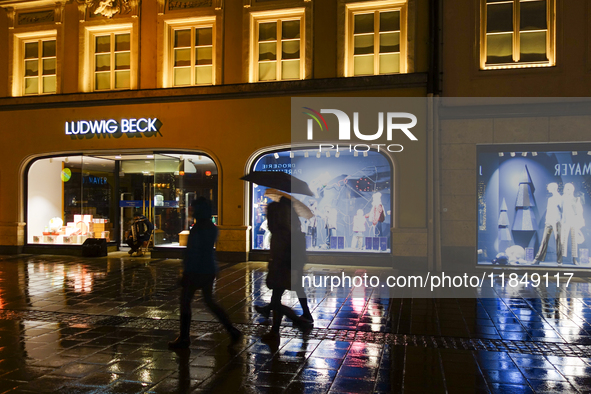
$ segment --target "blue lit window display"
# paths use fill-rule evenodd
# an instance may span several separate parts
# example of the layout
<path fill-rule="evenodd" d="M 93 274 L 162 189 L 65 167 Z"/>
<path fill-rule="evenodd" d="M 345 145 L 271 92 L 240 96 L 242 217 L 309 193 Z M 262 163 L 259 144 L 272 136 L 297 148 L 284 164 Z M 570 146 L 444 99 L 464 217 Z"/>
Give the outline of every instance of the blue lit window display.
<path fill-rule="evenodd" d="M 302 232 L 306 233 L 307 251 L 386 253 L 390 253 L 391 197 L 392 171 L 389 161 L 380 153 L 373 151 L 366 152 L 340 151 L 333 150 L 323 151 L 320 156 L 317 149 L 274 152 L 263 155 L 255 163 L 252 170 L 261 171 L 284 171 L 308 183 L 314 195 L 313 197 L 297 194 L 293 195 L 310 208 L 314 215 L 311 219 L 300 218 Z M 266 207 L 272 200 L 265 195 L 266 187 L 253 184 L 252 197 L 252 249 L 257 250 L 269 249 L 271 235 L 266 222 Z"/>
<path fill-rule="evenodd" d="M 589 250 L 591 238 L 587 224 L 591 222 L 591 210 L 589 198 L 591 191 L 591 151 L 582 151 L 582 144 L 575 146 L 554 146 L 547 148 L 554 150 L 543 151 L 543 147 L 538 145 L 520 146 L 478 146 L 477 198 L 478 220 L 478 264 L 490 264 L 542 267 L 590 267 Z"/>

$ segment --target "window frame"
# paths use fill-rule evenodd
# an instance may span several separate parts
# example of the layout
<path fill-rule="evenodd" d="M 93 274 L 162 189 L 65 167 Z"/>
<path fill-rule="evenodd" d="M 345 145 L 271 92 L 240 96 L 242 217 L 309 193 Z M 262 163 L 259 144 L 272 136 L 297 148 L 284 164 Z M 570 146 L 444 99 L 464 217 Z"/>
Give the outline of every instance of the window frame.
<path fill-rule="evenodd" d="M 101 91 L 124 90 L 130 89 L 131 85 L 131 33 L 123 32 L 106 32 L 103 34 L 94 34 L 91 46 L 93 47 L 92 54 L 92 70 L 93 78 L 92 76 L 93 91 Z M 130 87 L 118 88 L 115 86 L 116 80 L 115 76 L 117 72 L 115 66 L 116 54 L 117 52 L 115 48 L 116 43 L 115 39 L 116 35 L 122 35 L 125 34 L 130 34 L 130 49 L 129 47 L 130 65 L 129 71 L 130 75 Z M 106 71 L 96 71 L 96 59 L 97 55 L 96 48 L 96 38 L 105 36 L 109 36 L 109 43 L 110 49 L 108 53 L 110 57 L 109 71 L 108 71 L 110 78 L 110 85 L 109 89 L 97 89 L 96 82 L 96 77 L 98 73 L 106 73 Z M 106 54 L 106 52 L 102 52 L 99 54 Z"/>
<path fill-rule="evenodd" d="M 409 72 L 409 65 L 407 41 L 408 27 L 408 1 L 378 1 L 346 4 L 345 33 L 345 62 L 344 73 L 346 77 L 355 77 L 354 70 L 354 21 L 355 15 L 362 14 L 374 13 L 374 50 L 373 54 L 374 58 L 374 74 L 357 75 L 357 77 L 404 74 Z M 379 12 L 400 11 L 400 39 L 399 72 L 379 74 L 379 17 Z"/>
<path fill-rule="evenodd" d="M 173 87 L 177 88 L 184 87 L 207 86 L 216 85 L 217 49 L 216 41 L 217 37 L 216 26 L 216 15 L 212 16 L 205 16 L 196 18 L 168 20 L 164 21 L 165 25 L 164 66 L 164 76 L 163 87 Z M 187 85 L 174 85 L 174 31 L 181 30 L 192 29 L 191 42 L 194 43 L 194 31 L 199 28 L 212 28 L 212 75 L 210 84 L 199 84 L 195 83 L 195 68 L 198 67 L 194 64 L 195 52 L 195 46 L 191 45 L 191 79 L 192 83 Z"/>
<path fill-rule="evenodd" d="M 305 8 L 294 8 L 292 9 L 286 9 L 270 11 L 254 12 L 250 13 L 250 71 L 249 80 L 251 83 L 256 82 L 269 82 L 292 81 L 303 80 L 306 76 L 306 27 Z M 299 70 L 299 78 L 287 79 L 283 79 L 282 73 L 281 42 L 283 41 L 280 35 L 281 31 L 281 22 L 298 20 L 300 24 L 300 54 L 299 59 L 300 63 Z M 277 43 L 276 51 L 277 55 L 275 60 L 276 64 L 276 79 L 272 80 L 259 80 L 259 25 L 262 23 L 277 23 L 277 30 L 278 34 L 275 42 Z"/>
<path fill-rule="evenodd" d="M 38 31 L 14 34 L 13 69 L 13 80 L 12 93 L 14 97 L 23 96 L 31 97 L 36 96 L 57 94 L 60 92 L 59 63 L 60 58 L 59 56 L 60 44 L 58 38 L 57 30 L 49 30 L 45 31 Z M 33 42 L 41 43 L 44 41 L 56 41 L 56 51 L 55 56 L 56 68 L 55 72 L 56 84 L 54 92 L 42 92 L 42 83 L 43 79 L 42 71 L 42 67 L 38 67 L 38 85 L 40 88 L 37 93 L 25 94 L 25 44 Z M 43 56 L 35 58 L 42 65 Z M 39 45 L 38 51 L 42 53 L 42 45 Z"/>
<path fill-rule="evenodd" d="M 119 25 L 105 25 L 89 26 L 85 27 L 85 56 L 84 78 L 86 88 L 82 91 L 97 92 L 122 91 L 137 89 L 138 64 L 137 57 L 137 44 L 133 24 L 128 23 Z M 100 36 L 111 35 L 111 40 L 117 34 L 130 34 L 130 67 L 129 71 L 130 75 L 130 82 L 129 87 L 123 88 L 114 88 L 114 82 L 115 70 L 113 66 L 109 71 L 111 75 L 111 89 L 96 89 L 95 69 L 96 49 L 96 37 Z M 114 65 L 114 41 L 110 42 L 111 65 Z"/>
<path fill-rule="evenodd" d="M 490 4 L 506 4 L 510 3 L 513 5 L 512 12 L 512 22 L 513 26 L 512 37 L 512 63 L 506 63 L 487 64 L 487 38 L 489 34 L 487 30 L 487 0 L 480 0 L 480 70 L 489 70 L 525 68 L 552 67 L 556 65 L 556 9 L 555 0 L 546 0 L 546 21 L 547 25 L 546 32 L 546 53 L 548 61 L 519 61 L 520 53 L 520 37 L 521 33 L 520 26 L 520 7 L 522 2 L 531 2 L 539 0 L 508 0 L 500 1 Z"/>

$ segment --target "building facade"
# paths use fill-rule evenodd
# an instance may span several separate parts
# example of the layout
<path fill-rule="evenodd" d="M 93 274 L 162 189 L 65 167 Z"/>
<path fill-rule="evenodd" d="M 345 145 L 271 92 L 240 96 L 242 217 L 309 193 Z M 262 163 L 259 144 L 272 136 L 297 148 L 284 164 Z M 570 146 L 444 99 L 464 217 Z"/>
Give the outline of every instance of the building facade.
<path fill-rule="evenodd" d="M 589 130 L 591 109 L 588 98 L 591 85 L 591 49 L 589 43 L 591 10 L 587 2 L 550 0 L 516 1 L 479 0 L 461 4 L 457 1 L 445 2 L 442 9 L 443 44 L 442 69 L 444 74 L 437 140 L 436 172 L 439 177 L 436 205 L 441 258 L 444 263 L 454 261 L 466 266 L 500 264 L 519 266 L 578 268 L 588 267 L 589 236 L 585 219 L 588 214 L 589 190 Z M 553 215 L 552 200 L 560 198 L 560 213 Z M 577 220 L 568 217 L 569 205 L 576 214 Z"/>
<path fill-rule="evenodd" d="M 434 34 L 430 3 L 413 0 L 347 1 L 259 0 L 231 1 L 157 0 L 77 1 L 5 0 L 0 2 L 0 53 L 8 54 L 0 62 L 0 123 L 4 126 L 0 178 L 0 250 L 4 253 L 31 252 L 78 253 L 86 237 L 107 238 L 113 249 L 124 245 L 126 231 L 135 211 L 140 210 L 155 223 L 154 253 L 166 256 L 178 255 L 183 242 L 182 232 L 190 226 L 189 201 L 200 195 L 213 200 L 216 223 L 219 227 L 218 256 L 230 261 L 265 257 L 264 207 L 270 199 L 238 178 L 254 169 L 286 166 L 284 160 L 320 160 L 309 146 L 291 144 L 290 116 L 291 97 L 427 97 L 433 94 L 435 61 L 430 49 Z M 362 235 L 363 242 L 352 242 L 354 212 L 338 211 L 336 233 L 326 232 L 329 214 L 318 214 L 317 232 L 308 234 L 312 257 L 330 261 L 335 255 L 354 263 L 361 252 L 369 264 L 426 264 L 434 259 L 432 194 L 431 135 L 426 124 L 414 152 L 351 156 L 350 180 L 369 183 L 356 189 L 370 207 L 370 191 L 381 191 L 385 220 Z M 371 181 L 354 166 L 364 168 L 364 160 L 379 160 L 388 186 Z M 376 238 L 370 245 L 364 238 Z"/>

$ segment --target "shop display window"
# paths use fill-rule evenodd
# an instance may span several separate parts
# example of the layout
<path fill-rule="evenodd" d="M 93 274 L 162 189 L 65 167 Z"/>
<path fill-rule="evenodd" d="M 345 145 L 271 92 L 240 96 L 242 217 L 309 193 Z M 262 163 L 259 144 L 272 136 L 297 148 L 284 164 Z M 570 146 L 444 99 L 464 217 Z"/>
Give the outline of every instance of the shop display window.
<path fill-rule="evenodd" d="M 544 267 L 589 267 L 589 252 L 591 237 L 588 226 L 591 222 L 591 151 L 582 151 L 583 145 L 543 147 L 538 145 L 524 146 L 478 146 L 477 200 L 478 232 L 478 263 L 485 265 L 500 265 Z"/>
<path fill-rule="evenodd" d="M 308 183 L 315 196 L 293 195 L 311 209 L 314 215 L 311 219 L 300 218 L 302 232 L 306 235 L 307 251 L 386 253 L 390 252 L 390 230 L 392 221 L 391 202 L 392 171 L 390 163 L 381 153 L 375 152 L 323 151 L 302 149 L 268 153 L 262 156 L 254 163 L 252 170 L 261 171 L 281 171 L 286 172 Z M 252 188 L 252 249 L 257 250 L 269 249 L 271 235 L 266 222 L 266 207 L 273 201 L 266 193 L 267 187 L 254 184 Z"/>
<path fill-rule="evenodd" d="M 87 238 L 103 238 L 125 246 L 128 233 L 135 215 L 139 213 L 147 217 L 154 225 L 152 246 L 184 246 L 183 235 L 187 233 L 192 223 L 189 207 L 192 200 L 203 195 L 213 202 L 214 220 L 217 224 L 217 166 L 208 156 L 194 154 L 148 153 L 147 154 L 90 156 L 85 155 L 54 157 L 35 160 L 29 167 L 27 182 L 27 243 L 35 244 L 81 245 Z"/>

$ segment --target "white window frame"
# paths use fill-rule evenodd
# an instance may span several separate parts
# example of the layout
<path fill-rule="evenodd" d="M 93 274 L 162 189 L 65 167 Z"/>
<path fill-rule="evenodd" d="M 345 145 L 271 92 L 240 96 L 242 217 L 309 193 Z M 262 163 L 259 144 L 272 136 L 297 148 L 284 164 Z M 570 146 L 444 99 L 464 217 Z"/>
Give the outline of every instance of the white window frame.
<path fill-rule="evenodd" d="M 217 51 L 216 38 L 216 16 L 203 16 L 205 17 L 182 19 L 168 20 L 164 21 L 165 25 L 164 65 L 163 70 L 163 87 L 176 87 L 199 86 L 210 86 L 216 84 Z M 174 85 L 174 31 L 181 30 L 191 29 L 192 31 L 199 28 L 212 28 L 212 84 L 195 84 L 194 70 L 196 66 L 194 61 L 195 55 L 195 45 L 191 46 L 191 79 L 192 83 L 188 85 Z M 194 41 L 194 34 L 192 34 L 191 40 Z"/>
<path fill-rule="evenodd" d="M 118 25 L 109 25 L 89 26 L 85 27 L 84 75 L 83 79 L 85 82 L 85 91 L 100 92 L 129 90 L 137 88 L 137 76 L 138 72 L 137 51 L 137 44 L 135 41 L 133 25 L 129 23 Z M 130 34 L 130 86 L 127 88 L 114 88 L 114 77 L 115 72 L 114 67 L 111 67 L 111 85 L 113 88 L 97 90 L 95 84 L 96 84 L 95 75 L 95 53 L 96 37 L 99 36 L 110 35 L 114 38 L 116 34 Z M 113 66 L 114 56 L 111 56 L 111 63 Z"/>
<path fill-rule="evenodd" d="M 358 14 L 366 14 L 372 12 L 377 15 L 379 12 L 396 11 L 400 11 L 400 64 L 398 73 L 380 74 L 379 71 L 379 19 L 374 15 L 374 75 L 391 75 L 408 73 L 409 67 L 408 63 L 407 42 L 407 33 L 408 29 L 407 16 L 407 1 L 398 1 L 374 1 L 358 3 L 352 3 L 346 4 L 345 33 L 345 65 L 344 69 L 346 77 L 354 77 L 354 17 Z M 369 73 L 367 76 L 373 75 Z"/>
<path fill-rule="evenodd" d="M 305 12 L 305 8 L 293 8 L 280 10 L 253 12 L 250 15 L 250 54 L 250 63 L 249 82 L 271 82 L 301 80 L 305 79 L 306 71 L 306 38 L 305 33 L 306 27 Z M 277 41 L 276 74 L 277 78 L 274 80 L 259 81 L 258 68 L 259 70 L 259 47 L 258 43 L 259 29 L 259 23 L 277 22 L 280 27 L 283 21 L 299 20 L 300 24 L 300 67 L 299 78 L 295 79 L 283 79 L 281 73 L 281 67 L 282 63 L 281 54 L 281 38 L 278 34 Z M 281 33 L 281 27 L 278 28 L 278 32 Z"/>
<path fill-rule="evenodd" d="M 513 61 L 510 63 L 486 64 L 487 56 L 487 0 L 480 0 L 481 4 L 480 13 L 480 70 L 490 70 L 520 68 L 547 67 L 551 67 L 556 65 L 556 31 L 555 27 L 556 21 L 556 15 L 555 0 L 546 0 L 546 21 L 547 25 L 546 34 L 546 49 L 547 61 L 529 62 L 522 62 L 519 60 L 520 52 L 520 0 L 508 0 L 494 4 L 513 3 L 513 26 L 512 55 Z"/>
<path fill-rule="evenodd" d="M 39 31 L 14 34 L 13 76 L 12 93 L 13 97 L 24 96 L 32 96 L 58 94 L 60 92 L 59 63 L 59 50 L 60 46 L 57 37 L 57 30 L 48 30 L 46 31 Z M 32 42 L 49 41 L 54 39 L 56 43 L 56 92 L 43 93 L 40 89 L 37 94 L 25 94 L 25 61 L 24 57 L 25 53 L 25 44 Z M 39 86 L 42 87 L 42 67 L 40 67 L 38 76 L 39 78 Z"/>

